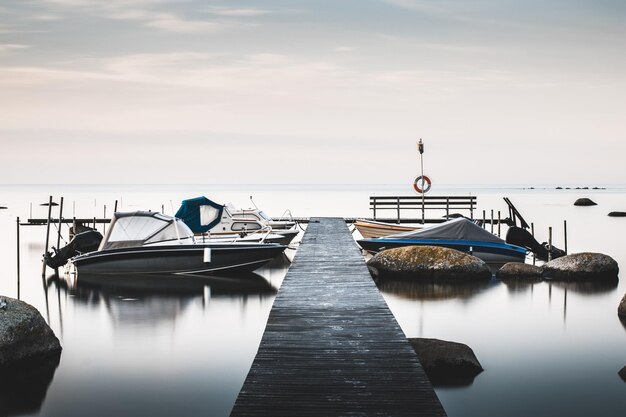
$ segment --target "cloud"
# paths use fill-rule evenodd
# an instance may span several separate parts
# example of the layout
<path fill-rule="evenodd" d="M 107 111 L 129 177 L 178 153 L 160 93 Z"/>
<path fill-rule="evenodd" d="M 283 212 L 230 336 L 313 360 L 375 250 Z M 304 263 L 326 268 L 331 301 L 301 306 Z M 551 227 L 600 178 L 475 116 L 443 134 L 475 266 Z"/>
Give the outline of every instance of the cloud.
<path fill-rule="evenodd" d="M 0 42 L 0 53 L 4 52 L 8 52 L 18 50 L 29 48 L 31 47 L 30 45 L 18 44 L 1 44 Z"/>
<path fill-rule="evenodd" d="M 223 16 L 242 17 L 250 17 L 264 15 L 270 13 L 268 10 L 255 8 L 212 8 L 208 10 L 215 14 Z"/>

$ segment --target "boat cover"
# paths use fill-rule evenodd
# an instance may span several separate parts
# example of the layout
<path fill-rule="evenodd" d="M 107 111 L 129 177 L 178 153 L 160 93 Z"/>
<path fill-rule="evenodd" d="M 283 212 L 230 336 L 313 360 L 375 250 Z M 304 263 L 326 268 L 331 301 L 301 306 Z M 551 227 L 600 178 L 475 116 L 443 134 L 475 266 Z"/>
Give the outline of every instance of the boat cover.
<path fill-rule="evenodd" d="M 196 197 L 198 198 L 188 199 L 183 201 L 175 216 L 180 219 L 195 233 L 205 233 L 220 223 L 224 207 L 223 205 L 214 202 L 205 197 Z"/>
<path fill-rule="evenodd" d="M 142 246 L 148 244 L 179 241 L 184 240 L 194 240 L 194 235 L 187 225 L 174 217 L 165 215 L 155 212 L 149 212 L 137 211 L 125 213 L 116 212 L 112 218 L 111 225 L 100 245 L 99 250 Z"/>
<path fill-rule="evenodd" d="M 470 220 L 463 218 L 458 218 L 438 225 L 414 231 L 409 231 L 387 236 L 383 239 L 410 240 L 463 240 L 501 243 L 505 243 L 505 241 L 479 226 Z"/>

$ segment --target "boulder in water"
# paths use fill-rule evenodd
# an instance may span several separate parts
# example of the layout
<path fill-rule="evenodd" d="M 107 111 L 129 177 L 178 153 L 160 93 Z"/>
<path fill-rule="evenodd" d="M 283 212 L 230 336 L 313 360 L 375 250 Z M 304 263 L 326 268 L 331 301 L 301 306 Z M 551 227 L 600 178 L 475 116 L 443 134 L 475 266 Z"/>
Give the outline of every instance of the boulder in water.
<path fill-rule="evenodd" d="M 626 319 L 626 294 L 625 294 L 620 303 L 618 307 L 618 315 L 622 318 Z"/>
<path fill-rule="evenodd" d="M 0 297 L 4 302 L 0 312 L 0 367 L 21 361 L 60 353 L 61 347 L 58 339 L 36 308 L 22 301 L 6 297 Z"/>
<path fill-rule="evenodd" d="M 574 203 L 575 206 L 594 206 L 598 204 L 588 198 L 578 198 Z"/>
<path fill-rule="evenodd" d="M 626 217 L 626 212 L 617 211 L 613 211 L 608 214 L 609 217 Z"/>
<path fill-rule="evenodd" d="M 392 277 L 418 279 L 447 280 L 466 282 L 474 280 L 487 280 L 491 278 L 491 272 L 488 266 L 483 260 L 468 254 L 449 248 L 434 246 L 408 246 L 381 251 L 366 263 L 375 277 Z"/>
<path fill-rule="evenodd" d="M 619 271 L 618 263 L 610 256 L 598 253 L 584 252 L 569 255 L 550 261 L 543 266 L 543 274 L 544 278 L 558 280 L 569 281 L 610 279 L 615 280 Z"/>
<path fill-rule="evenodd" d="M 436 386 L 462 386 L 471 384 L 476 376 L 484 370 L 470 347 L 464 344 L 436 339 L 422 338 L 409 338 L 408 340 L 415 351 L 419 360 L 432 383 Z"/>
<path fill-rule="evenodd" d="M 535 281 L 537 282 L 542 280 L 542 275 L 543 271 L 541 267 L 536 266 L 519 262 L 509 262 L 497 271 L 496 275 L 498 279 L 502 280 L 531 281 Z"/>

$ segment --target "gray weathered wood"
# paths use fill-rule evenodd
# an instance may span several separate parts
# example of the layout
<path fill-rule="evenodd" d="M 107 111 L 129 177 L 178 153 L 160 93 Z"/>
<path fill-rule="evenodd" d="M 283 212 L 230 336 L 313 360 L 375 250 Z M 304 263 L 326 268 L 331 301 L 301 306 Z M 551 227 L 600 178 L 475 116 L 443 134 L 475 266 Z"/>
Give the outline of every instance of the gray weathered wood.
<path fill-rule="evenodd" d="M 343 219 L 325 219 L 311 219 L 291 267 L 276 297 L 258 352 L 230 416 L 446 416 L 444 411 L 414 352 L 370 276 L 363 259 Z"/>

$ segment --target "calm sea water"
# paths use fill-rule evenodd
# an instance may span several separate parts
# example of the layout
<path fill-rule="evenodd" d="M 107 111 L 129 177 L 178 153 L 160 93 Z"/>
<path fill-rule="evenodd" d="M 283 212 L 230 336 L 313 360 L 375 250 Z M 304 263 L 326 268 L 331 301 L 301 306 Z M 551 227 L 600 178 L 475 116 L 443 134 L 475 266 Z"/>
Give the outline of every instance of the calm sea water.
<path fill-rule="evenodd" d="M 224 416 L 228 415 L 255 355 L 275 295 L 294 253 L 230 284 L 218 278 L 199 287 L 138 290 L 85 287 L 51 277 L 41 280 L 41 259 L 45 238 L 45 227 L 21 227 L 21 298 L 37 307 L 59 337 L 64 349 L 58 366 L 39 378 L 42 389 L 24 388 L 22 392 L 11 392 L 11 406 L 0 411 L 0 415 L 64 416 Z M 510 286 L 494 280 L 488 285 L 468 288 L 412 285 L 405 282 L 386 282 L 379 287 L 407 337 L 430 337 L 466 343 L 472 347 L 485 369 L 470 386 L 436 389 L 449 416 L 621 416 L 626 406 L 626 385 L 616 373 L 626 364 L 626 327 L 617 319 L 616 308 L 626 289 L 622 281 L 616 286 L 542 284 Z M 65 198 L 64 217 L 102 217 L 105 204 L 109 216 L 116 199 L 121 210 L 176 210 L 182 199 L 204 195 L 219 202 L 248 207 L 251 194 L 258 206 L 275 217 L 290 209 L 294 216 L 368 216 L 368 196 L 410 194 L 405 186 L 197 186 L 110 186 L 0 186 L 0 216 L 0 247 L 4 266 L 0 294 L 16 297 L 16 217 L 46 217 L 47 208 L 39 206 L 51 195 Z M 478 217 L 483 209 L 507 211 L 502 196 L 511 198 L 528 222 L 534 222 L 538 240 L 547 240 L 548 227 L 553 226 L 555 246 L 563 247 L 563 220 L 567 220 L 569 252 L 594 251 L 611 254 L 621 265 L 626 265 L 626 256 L 621 239 L 626 231 L 626 219 L 606 217 L 609 211 L 626 211 L 626 189 L 576 190 L 447 187 L 430 191 L 442 195 L 478 195 Z M 573 207 L 574 199 L 585 196 L 599 203 L 594 207 Z"/>

